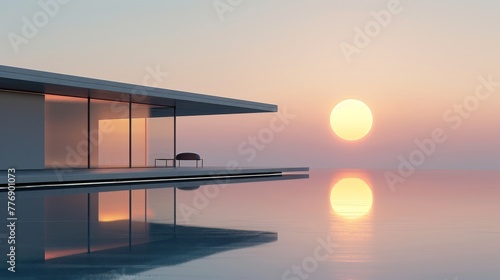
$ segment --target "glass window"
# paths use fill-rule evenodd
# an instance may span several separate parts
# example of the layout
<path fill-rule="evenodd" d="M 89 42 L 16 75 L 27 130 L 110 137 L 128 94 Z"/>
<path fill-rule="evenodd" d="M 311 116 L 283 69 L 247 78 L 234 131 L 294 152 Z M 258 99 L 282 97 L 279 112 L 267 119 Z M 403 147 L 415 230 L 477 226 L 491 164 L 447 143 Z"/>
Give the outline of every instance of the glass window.
<path fill-rule="evenodd" d="M 156 161 L 159 165 L 168 166 L 173 166 L 174 162 L 174 139 L 175 135 L 174 126 L 174 108 L 168 107 L 136 104 L 132 104 L 132 167 L 154 167 Z"/>
<path fill-rule="evenodd" d="M 87 99 L 52 95 L 45 95 L 45 168 L 85 168 L 88 166 L 87 117 Z"/>
<path fill-rule="evenodd" d="M 129 167 L 129 104 L 126 102 L 110 101 L 91 99 L 90 106 L 90 132 L 91 154 L 91 168 Z"/>

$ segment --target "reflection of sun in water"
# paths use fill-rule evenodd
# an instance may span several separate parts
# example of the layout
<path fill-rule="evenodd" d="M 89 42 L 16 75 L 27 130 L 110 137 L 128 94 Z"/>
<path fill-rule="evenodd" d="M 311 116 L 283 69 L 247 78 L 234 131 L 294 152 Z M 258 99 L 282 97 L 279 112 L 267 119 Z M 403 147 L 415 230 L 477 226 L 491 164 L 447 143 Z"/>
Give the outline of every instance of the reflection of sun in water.
<path fill-rule="evenodd" d="M 335 106 L 331 112 L 330 119 L 330 124 L 333 131 L 338 137 L 348 141 L 354 141 L 362 139 L 369 133 L 372 128 L 373 122 L 373 116 L 369 107 L 361 101 L 356 99 L 348 99 L 342 101 Z"/>
<path fill-rule="evenodd" d="M 372 207 L 373 201 L 373 197 L 372 190 L 364 180 L 357 178 L 344 178 L 337 182 L 332 189 L 330 195 L 330 200 L 331 206 L 335 213 L 345 218 L 353 219 L 361 217 L 369 213 Z"/>

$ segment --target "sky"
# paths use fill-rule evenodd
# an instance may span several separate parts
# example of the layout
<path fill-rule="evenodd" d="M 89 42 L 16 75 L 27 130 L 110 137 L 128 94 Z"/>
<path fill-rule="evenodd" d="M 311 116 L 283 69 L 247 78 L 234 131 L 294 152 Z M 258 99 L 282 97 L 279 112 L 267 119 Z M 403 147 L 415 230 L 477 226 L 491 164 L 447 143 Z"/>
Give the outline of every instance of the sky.
<path fill-rule="evenodd" d="M 242 166 L 305 166 L 314 167 L 395 169 L 406 161 L 420 169 L 500 169 L 500 45 L 500 2 L 495 0 L 416 1 L 406 0 L 315 0 L 230 0 L 126 1 L 69 0 L 13 1 L 2 0 L 0 15 L 0 64 L 141 85 L 152 68 L 160 71 L 154 83 L 159 87 L 275 104 L 279 106 L 279 113 L 178 118 L 178 151 L 195 151 L 202 155 L 207 165 L 223 165 L 234 160 Z M 373 112 L 373 126 L 369 134 L 359 141 L 349 142 L 337 137 L 330 128 L 330 113 L 337 103 L 350 98 L 362 100 Z M 271 123 L 283 124 L 273 131 Z M 437 129 L 439 142 L 432 139 Z"/>

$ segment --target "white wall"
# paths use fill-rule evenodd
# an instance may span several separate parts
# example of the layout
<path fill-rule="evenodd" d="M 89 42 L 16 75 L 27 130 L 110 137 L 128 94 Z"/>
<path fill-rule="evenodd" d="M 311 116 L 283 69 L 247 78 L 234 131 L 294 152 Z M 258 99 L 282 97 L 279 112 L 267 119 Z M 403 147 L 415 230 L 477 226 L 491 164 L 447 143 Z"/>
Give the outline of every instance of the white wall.
<path fill-rule="evenodd" d="M 44 96 L 40 95 L 26 94 L 6 92 L 0 91 L 0 170 L 4 170 L 9 168 L 24 169 L 44 169 L 45 148 L 44 145 Z"/>

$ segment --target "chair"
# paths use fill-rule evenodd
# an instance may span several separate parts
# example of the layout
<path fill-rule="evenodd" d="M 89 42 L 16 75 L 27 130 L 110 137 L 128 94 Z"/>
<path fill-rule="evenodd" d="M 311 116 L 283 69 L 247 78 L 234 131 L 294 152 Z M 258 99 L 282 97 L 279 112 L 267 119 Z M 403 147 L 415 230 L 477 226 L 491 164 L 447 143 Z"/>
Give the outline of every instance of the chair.
<path fill-rule="evenodd" d="M 196 166 L 198 169 L 198 164 L 201 160 L 201 167 L 203 167 L 203 160 L 198 154 L 190 152 L 185 152 L 187 153 L 183 153 L 177 154 L 178 155 L 174 158 L 178 161 L 178 166 L 179 168 L 181 164 L 179 163 L 183 160 L 187 160 L 196 161 Z"/>

